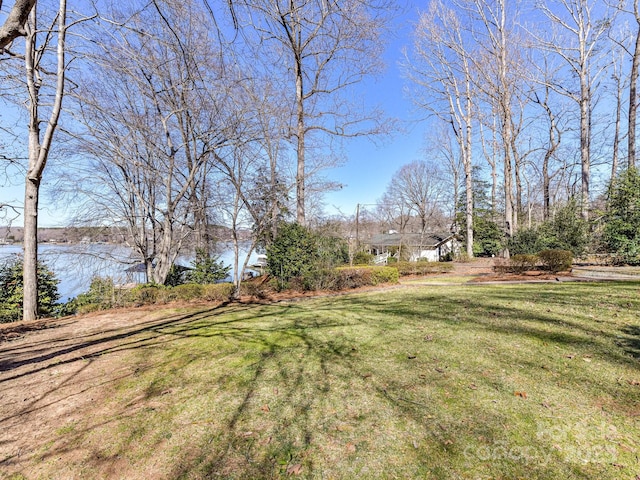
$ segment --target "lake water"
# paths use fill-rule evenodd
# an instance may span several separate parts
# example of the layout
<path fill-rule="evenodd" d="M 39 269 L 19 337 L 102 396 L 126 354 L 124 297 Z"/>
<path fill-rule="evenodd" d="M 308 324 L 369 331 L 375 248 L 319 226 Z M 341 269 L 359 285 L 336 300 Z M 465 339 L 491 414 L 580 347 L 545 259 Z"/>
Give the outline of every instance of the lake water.
<path fill-rule="evenodd" d="M 61 303 L 88 290 L 92 277 L 113 277 L 114 283 L 119 284 L 144 281 L 140 274 L 135 274 L 124 272 L 128 268 L 139 263 L 130 248 L 122 245 L 96 244 L 72 244 L 68 245 L 50 244 L 41 244 L 39 248 L 39 259 L 47 264 L 53 271 L 60 281 L 58 288 Z M 22 245 L 0 245 L 0 263 L 14 255 L 22 253 Z M 226 265 L 233 265 L 234 256 L 231 246 L 221 246 L 220 260 Z M 177 263 L 187 267 L 194 257 L 184 256 L 178 258 Z M 256 255 L 252 253 L 249 264 L 255 263 Z M 244 256 L 247 252 L 241 252 L 241 263 Z"/>

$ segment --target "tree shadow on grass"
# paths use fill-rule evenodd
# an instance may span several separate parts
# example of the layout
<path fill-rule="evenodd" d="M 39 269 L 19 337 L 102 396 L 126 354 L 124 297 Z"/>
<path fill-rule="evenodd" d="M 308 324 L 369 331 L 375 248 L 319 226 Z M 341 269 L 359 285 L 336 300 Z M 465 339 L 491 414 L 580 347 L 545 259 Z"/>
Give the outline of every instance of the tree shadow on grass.
<path fill-rule="evenodd" d="M 452 328 L 463 327 L 518 336 L 529 336 L 555 344 L 596 349 L 600 345 L 591 328 L 566 323 L 564 332 L 551 332 L 543 326 L 559 327 L 557 317 L 510 308 L 498 308 L 504 316 L 527 320 L 523 326 L 516 321 L 498 321 L 490 315 L 495 308 L 495 298 L 477 296 L 436 308 L 423 307 L 442 303 L 442 295 L 417 294 L 391 301 L 371 295 L 365 295 L 266 307 L 233 306 L 177 316 L 108 335 L 103 346 L 97 339 L 86 338 L 82 345 L 99 348 L 92 355 L 118 354 L 127 350 L 138 351 L 145 364 L 143 374 L 148 385 L 163 385 L 168 370 L 160 368 L 177 361 L 175 357 L 150 354 L 179 345 L 194 345 L 193 351 L 181 359 L 169 381 L 180 380 L 180 371 L 199 367 L 216 349 L 203 349 L 203 342 L 228 346 L 229 351 L 245 352 L 252 363 L 240 367 L 223 391 L 233 395 L 233 403 L 221 420 L 222 424 L 194 437 L 175 461 L 170 477 L 275 478 L 287 476 L 287 469 L 302 464 L 304 477 L 322 477 L 327 467 L 319 463 L 321 448 L 335 448 L 320 442 L 336 441 L 343 458 L 350 456 L 346 446 L 356 441 L 348 430 L 339 430 L 338 420 L 357 431 L 361 421 L 374 432 L 379 420 L 368 418 L 365 410 L 362 421 L 348 416 L 349 402 L 359 395 L 374 398 L 382 412 L 398 424 L 423 425 L 424 436 L 407 453 L 414 477 L 447 478 L 459 473 L 452 458 L 461 461 L 468 435 L 476 439 L 476 448 L 499 445 L 509 433 L 503 428 L 508 418 L 487 404 L 475 404 L 471 395 L 459 418 L 420 397 L 432 392 L 430 384 L 410 391 L 420 370 L 409 366 L 406 355 L 379 356 L 374 350 L 388 338 L 400 349 L 405 347 L 396 336 L 411 334 L 415 328 L 435 321 Z M 108 427 L 117 431 L 123 425 L 135 426 L 130 432 L 119 430 L 124 438 L 113 452 L 99 452 L 87 462 L 101 471 L 135 448 L 140 436 L 153 435 L 140 412 L 148 412 L 148 401 L 164 396 L 163 387 L 146 388 L 144 397 L 124 406 L 107 418 L 92 419 L 44 457 L 45 461 L 72 449 L 96 428 Z M 530 465 L 510 466 L 507 458 L 504 464 L 488 465 L 478 474 L 509 477 L 515 472 L 523 476 L 529 473 Z M 54 355 L 37 355 L 32 363 L 45 370 L 48 363 L 78 350 L 61 344 Z M 554 466 L 535 465 L 535 478 L 551 477 L 560 471 Z M 211 369 L 212 388 L 221 389 L 224 375 Z M 265 391 L 278 389 L 266 411 L 261 409 Z M 397 376 L 383 377 L 376 361 L 397 370 Z M 162 446 L 162 437 L 144 445 L 150 452 Z M 576 469 L 570 478 L 589 478 L 589 474 Z M 366 327 L 366 335 L 355 337 L 352 328 Z M 532 439 L 532 443 L 541 453 L 547 446 Z M 442 379 L 443 388 L 454 389 L 454 383 Z M 167 392 L 167 402 L 180 401 Z M 414 348 L 416 337 L 404 342 Z M 389 452 L 374 449 L 384 459 Z M 362 442 L 362 453 L 367 454 L 367 442 Z M 483 422 L 468 420 L 475 417 Z"/>
<path fill-rule="evenodd" d="M 633 325 L 631 326 L 627 326 L 621 329 L 624 336 L 620 337 L 618 341 L 619 345 L 630 355 L 636 359 L 640 359 L 640 326 Z"/>

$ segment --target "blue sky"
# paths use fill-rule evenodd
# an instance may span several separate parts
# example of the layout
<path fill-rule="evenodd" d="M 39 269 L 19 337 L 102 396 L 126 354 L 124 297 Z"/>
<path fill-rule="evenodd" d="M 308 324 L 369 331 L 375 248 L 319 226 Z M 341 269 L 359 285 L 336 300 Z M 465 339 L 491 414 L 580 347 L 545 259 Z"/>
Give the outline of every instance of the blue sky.
<path fill-rule="evenodd" d="M 415 121 L 419 114 L 411 101 L 402 90 L 407 83 L 403 80 L 400 65 L 403 47 L 410 48 L 412 23 L 417 20 L 418 8 L 414 6 L 407 8 L 404 14 L 395 20 L 394 36 L 388 44 L 385 54 L 386 70 L 382 76 L 375 81 L 371 80 L 362 85 L 366 100 L 373 105 L 380 105 L 388 115 L 399 120 L 402 130 L 396 133 L 381 145 L 377 145 L 372 139 L 362 138 L 345 140 L 346 164 L 327 172 L 330 178 L 345 185 L 341 190 L 326 194 L 326 213 L 336 212 L 338 208 L 343 214 L 354 214 L 357 204 L 373 204 L 381 197 L 392 176 L 402 165 L 424 157 L 424 135 L 426 123 Z"/>
<path fill-rule="evenodd" d="M 386 71 L 378 78 L 368 80 L 359 86 L 366 103 L 373 106 L 381 106 L 388 116 L 398 119 L 403 131 L 395 133 L 384 141 L 376 141 L 366 138 L 345 139 L 343 147 L 345 161 L 341 166 L 325 172 L 327 177 L 344 185 L 342 189 L 325 194 L 325 204 L 326 214 L 354 215 L 357 204 L 373 204 L 379 199 L 395 171 L 403 165 L 421 157 L 422 153 L 425 124 L 412 122 L 416 112 L 412 103 L 403 93 L 404 84 L 399 63 L 402 58 L 402 49 L 410 43 L 411 24 L 417 17 L 417 7 L 407 7 L 403 14 L 396 19 L 393 29 L 393 35 L 388 44 L 385 54 Z M 64 226 L 66 218 L 63 207 L 53 207 L 46 189 L 48 180 L 52 180 L 44 173 L 44 194 L 41 199 L 40 222 L 41 227 Z M 23 187 L 20 173 L 13 182 L 8 184 L 4 181 L 0 183 L 0 203 L 22 203 Z M 13 116 L 5 110 L 0 113 L 0 121 L 4 124 Z M 19 219 L 13 225 L 19 225 L 23 221 Z M 5 224 L 4 218 L 0 217 L 0 224 Z"/>

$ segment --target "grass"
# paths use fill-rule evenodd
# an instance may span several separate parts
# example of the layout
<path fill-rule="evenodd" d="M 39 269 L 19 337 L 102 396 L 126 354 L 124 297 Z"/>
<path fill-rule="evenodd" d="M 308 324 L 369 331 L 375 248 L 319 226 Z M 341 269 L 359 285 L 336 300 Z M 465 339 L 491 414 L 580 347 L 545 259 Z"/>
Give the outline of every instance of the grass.
<path fill-rule="evenodd" d="M 70 446 L 81 445 L 92 454 L 66 467 L 86 478 L 103 478 L 95 459 L 119 461 L 119 475 L 132 478 L 127 472 L 148 472 L 149 478 L 297 478 L 554 479 L 634 479 L 640 472 L 638 456 L 640 433 L 640 283 L 564 284 L 420 287 L 261 306 L 231 305 L 221 310 L 174 312 L 175 322 L 155 330 L 142 347 L 125 358 L 136 372 L 116 384 L 104 414 L 59 428 Z"/>

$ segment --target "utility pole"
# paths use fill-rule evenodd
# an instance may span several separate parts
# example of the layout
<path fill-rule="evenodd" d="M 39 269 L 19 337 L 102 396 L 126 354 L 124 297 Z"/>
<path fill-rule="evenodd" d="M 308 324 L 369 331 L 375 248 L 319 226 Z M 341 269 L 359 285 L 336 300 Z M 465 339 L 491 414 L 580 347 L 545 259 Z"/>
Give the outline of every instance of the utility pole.
<path fill-rule="evenodd" d="M 360 205 L 358 202 L 356 210 L 356 251 L 359 251 L 359 215 Z"/>

